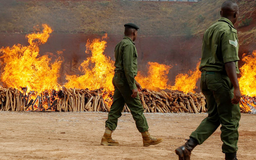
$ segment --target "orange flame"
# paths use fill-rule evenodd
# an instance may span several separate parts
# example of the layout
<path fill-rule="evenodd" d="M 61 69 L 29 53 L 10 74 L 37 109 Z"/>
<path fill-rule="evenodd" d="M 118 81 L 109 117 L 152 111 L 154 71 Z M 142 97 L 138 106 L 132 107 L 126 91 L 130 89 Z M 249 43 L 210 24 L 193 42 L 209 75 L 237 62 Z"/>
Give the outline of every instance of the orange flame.
<path fill-rule="evenodd" d="M 255 98 L 251 98 L 256 96 L 256 87 L 254 84 L 254 83 L 256 80 L 256 50 L 250 55 L 245 56 L 245 53 L 243 56 L 242 61 L 246 62 L 245 63 L 240 69 L 241 73 L 241 77 L 239 79 L 240 88 L 242 95 L 246 95 L 241 99 L 240 107 L 243 108 L 245 112 L 249 112 L 253 111 L 251 109 L 252 107 L 256 108 L 255 102 Z M 248 97 L 249 96 L 251 97 Z"/>
<path fill-rule="evenodd" d="M 7 87 L 12 87 L 21 90 L 21 87 L 27 87 L 29 91 L 35 91 L 40 93 L 46 90 L 56 89 L 60 88 L 57 82 L 59 75 L 59 71 L 62 61 L 58 58 L 54 63 L 50 64 L 51 59 L 47 55 L 39 56 L 39 45 L 46 43 L 49 37 L 53 30 L 47 25 L 43 23 L 43 29 L 42 33 L 35 33 L 27 35 L 28 40 L 29 44 L 28 46 L 23 46 L 20 44 L 15 45 L 11 47 L 1 48 L 0 52 L 4 53 L 3 54 L 2 58 L 5 64 L 4 71 L 1 76 L 1 80 L 5 83 Z"/>
<path fill-rule="evenodd" d="M 185 93 L 191 92 L 194 93 L 196 92 L 193 90 L 197 88 L 196 84 L 198 80 L 200 77 L 201 73 L 199 70 L 200 61 L 198 63 L 195 71 L 191 71 L 190 70 L 188 74 L 180 74 L 176 76 L 175 81 L 175 85 L 171 87 L 168 77 L 169 70 L 173 67 L 169 65 L 159 64 L 155 62 L 149 62 L 149 67 L 148 74 L 146 77 L 141 75 L 140 71 L 136 79 L 140 83 L 143 88 L 154 90 L 168 89 L 175 90 L 183 91 Z"/>
<path fill-rule="evenodd" d="M 27 87 L 29 91 L 36 91 L 38 94 L 52 90 L 52 89 L 59 90 L 60 86 L 57 81 L 59 74 L 59 70 L 62 62 L 59 58 L 51 64 L 51 59 L 47 55 L 39 56 L 39 46 L 47 42 L 48 39 L 52 30 L 47 24 L 43 24 L 43 31 L 40 33 L 35 33 L 27 35 L 29 46 L 23 46 L 20 44 L 15 45 L 12 47 L 7 47 L 0 50 L 3 54 L 2 59 L 5 64 L 3 73 L 1 79 L 7 87 L 12 87 L 21 90 L 21 87 Z M 114 87 L 112 84 L 112 80 L 114 73 L 114 62 L 108 57 L 103 54 L 107 43 L 104 39 L 107 38 L 107 34 L 101 39 L 94 39 L 92 42 L 88 41 L 86 45 L 87 50 L 87 54 L 92 53 L 91 57 L 87 58 L 81 65 L 79 69 L 83 74 L 81 75 L 66 75 L 66 80 L 68 81 L 64 86 L 67 88 L 75 88 L 82 89 L 87 88 L 92 90 L 103 88 L 104 93 L 102 95 L 109 107 L 112 99 L 108 97 L 113 93 Z M 182 91 L 186 93 L 193 92 L 196 87 L 196 83 L 201 74 L 198 69 L 199 63 L 197 66 L 197 70 L 193 72 L 191 71 L 187 74 L 181 74 L 176 77 L 175 85 L 171 87 L 168 77 L 169 70 L 173 67 L 170 65 L 166 65 L 153 62 L 149 62 L 148 76 L 144 76 L 139 72 L 136 78 L 143 88 L 147 88 L 152 90 L 173 89 Z M 48 101 L 40 101 L 42 104 L 47 106 Z M 35 93 L 34 97 L 37 97 Z"/>
<path fill-rule="evenodd" d="M 201 73 L 199 69 L 200 62 L 198 62 L 196 69 L 193 73 L 193 71 L 189 71 L 189 73 L 187 74 L 180 74 L 176 76 L 175 81 L 175 85 L 170 89 L 175 90 L 183 91 L 185 93 L 191 92 L 194 93 L 196 92 L 193 90 L 197 88 L 196 84 L 198 80 L 200 77 Z"/>
<path fill-rule="evenodd" d="M 112 79 L 114 75 L 114 61 L 111 60 L 110 57 L 107 57 L 103 54 L 106 47 L 106 43 L 108 43 L 103 39 L 107 38 L 107 34 L 102 38 L 102 40 L 98 39 L 94 39 L 90 44 L 89 40 L 86 45 L 87 49 L 88 47 L 92 54 L 92 56 L 88 58 L 81 64 L 80 71 L 84 73 L 84 74 L 80 76 L 76 75 L 66 75 L 66 79 L 69 81 L 65 84 L 65 87 L 70 88 L 75 88 L 82 89 L 87 88 L 91 90 L 102 88 L 103 88 L 106 94 L 103 95 L 106 102 L 110 101 L 109 94 L 114 90 L 114 86 L 112 84 Z M 90 51 L 86 51 L 87 55 Z"/>
<path fill-rule="evenodd" d="M 255 97 L 256 95 L 256 88 L 255 84 L 256 80 L 256 50 L 251 54 L 253 55 L 243 56 L 242 61 L 246 62 L 245 63 L 240 69 L 241 73 L 241 76 L 239 80 L 240 87 L 242 95 L 246 95 L 248 96 Z"/>
<path fill-rule="evenodd" d="M 148 62 L 149 67 L 148 74 L 146 77 L 142 75 L 141 76 L 141 72 L 138 72 L 138 76 L 136 78 L 138 82 L 139 82 L 143 89 L 144 88 L 145 88 L 153 90 L 165 89 L 169 88 L 168 82 L 168 78 L 167 76 L 169 72 L 169 70 L 173 67 L 169 65 L 160 64 L 156 62 Z"/>
<path fill-rule="evenodd" d="M 106 45 L 107 42 L 103 40 L 98 39 L 94 39 L 92 43 L 88 41 L 86 45 L 87 49 L 88 47 L 92 54 L 92 56 L 88 58 L 81 64 L 80 71 L 84 73 L 84 74 L 80 76 L 76 75 L 66 75 L 66 79 L 69 81 L 65 84 L 65 87 L 70 88 L 76 88 L 80 89 L 87 88 L 91 90 L 102 88 L 106 89 L 108 91 L 113 91 L 114 89 L 113 85 L 112 84 L 112 80 L 114 73 L 114 63 L 110 58 L 105 56 L 103 53 L 105 49 Z M 86 51 L 87 55 L 90 51 Z M 105 40 L 105 37 L 101 38 Z"/>

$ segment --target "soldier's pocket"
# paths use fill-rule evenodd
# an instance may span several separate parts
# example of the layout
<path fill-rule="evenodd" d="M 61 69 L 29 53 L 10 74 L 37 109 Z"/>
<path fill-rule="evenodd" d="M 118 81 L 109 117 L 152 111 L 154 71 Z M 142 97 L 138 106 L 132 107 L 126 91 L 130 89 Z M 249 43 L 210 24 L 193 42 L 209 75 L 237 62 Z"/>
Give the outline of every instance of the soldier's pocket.
<path fill-rule="evenodd" d="M 125 86 L 124 85 L 124 80 L 121 78 L 117 76 L 114 76 L 113 81 L 112 81 L 114 86 L 118 88 Z"/>
<path fill-rule="evenodd" d="M 207 74 L 206 76 L 206 80 L 207 88 L 212 91 L 217 91 L 222 88 L 222 80 L 220 75 L 218 74 Z"/>
<path fill-rule="evenodd" d="M 228 90 L 232 89 L 233 87 L 233 86 L 228 76 L 226 75 L 222 75 L 222 79 L 223 87 Z"/>

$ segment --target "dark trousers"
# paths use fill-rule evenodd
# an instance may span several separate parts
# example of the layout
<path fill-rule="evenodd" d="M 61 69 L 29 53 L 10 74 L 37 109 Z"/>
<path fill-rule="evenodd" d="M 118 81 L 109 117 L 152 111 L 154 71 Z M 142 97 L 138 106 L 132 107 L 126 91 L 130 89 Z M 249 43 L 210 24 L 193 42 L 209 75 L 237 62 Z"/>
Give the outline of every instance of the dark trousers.
<path fill-rule="evenodd" d="M 216 72 L 207 72 L 203 71 L 201 77 L 201 84 L 200 84 L 202 92 L 205 95 L 207 103 L 208 115 L 201 123 L 196 130 L 189 136 L 195 138 L 201 145 L 221 124 L 221 139 L 223 143 L 222 148 L 223 153 L 232 153 L 236 152 L 238 148 L 237 145 L 239 135 L 238 132 L 239 123 L 241 115 L 240 112 L 239 104 L 231 104 L 231 100 L 233 97 L 233 86 L 228 76 L 224 74 Z"/>
<path fill-rule="evenodd" d="M 124 73 L 120 72 L 121 73 L 115 73 L 113 80 L 113 84 L 115 88 L 113 99 L 113 102 L 110 111 L 108 115 L 108 118 L 105 124 L 105 126 L 109 128 L 111 130 L 115 130 L 117 126 L 118 118 L 122 115 L 122 111 L 124 107 L 125 102 L 126 103 L 130 110 L 134 120 L 135 120 L 136 126 L 139 131 L 139 132 L 143 132 L 148 131 L 148 126 L 147 121 L 143 113 L 144 111 L 143 107 L 140 100 L 139 96 L 135 97 L 137 98 L 132 98 L 131 96 L 132 92 L 130 89 L 126 79 Z"/>

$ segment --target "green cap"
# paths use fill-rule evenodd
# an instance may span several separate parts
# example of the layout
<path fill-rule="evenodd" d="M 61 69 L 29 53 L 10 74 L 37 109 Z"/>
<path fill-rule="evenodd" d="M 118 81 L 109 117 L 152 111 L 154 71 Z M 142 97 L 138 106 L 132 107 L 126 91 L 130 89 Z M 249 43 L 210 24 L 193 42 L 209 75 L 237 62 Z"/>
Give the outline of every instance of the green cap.
<path fill-rule="evenodd" d="M 132 23 L 128 23 L 123 26 L 133 28 L 137 30 L 140 28 L 138 26 Z"/>

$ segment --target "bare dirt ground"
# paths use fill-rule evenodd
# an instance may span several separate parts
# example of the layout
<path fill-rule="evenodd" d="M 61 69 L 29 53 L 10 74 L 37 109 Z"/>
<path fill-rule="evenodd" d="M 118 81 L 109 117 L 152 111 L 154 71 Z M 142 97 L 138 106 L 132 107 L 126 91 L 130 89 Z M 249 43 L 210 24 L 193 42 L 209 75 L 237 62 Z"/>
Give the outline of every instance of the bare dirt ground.
<path fill-rule="evenodd" d="M 108 147 L 100 146 L 100 141 L 104 131 L 104 123 L 107 117 L 107 113 L 45 113 L 17 112 L 0 112 L 0 160 L 30 160 L 35 159 L 60 160 L 88 160 L 146 160 L 178 160 L 174 152 L 175 148 L 183 144 L 190 134 L 198 125 L 203 118 L 206 117 L 206 114 L 145 114 L 150 127 L 150 133 L 154 136 L 163 138 L 163 142 L 159 145 L 146 147 L 142 147 L 142 139 L 140 134 L 136 129 L 134 122 L 131 115 L 126 112 L 119 120 L 119 124 L 117 129 L 113 135 L 114 139 L 119 140 L 120 146 L 116 147 Z M 255 115 L 243 114 L 240 125 L 240 135 L 238 156 L 239 160 L 256 160 L 256 152 L 255 148 L 256 140 L 256 119 Z M 221 151 L 220 129 L 218 129 L 204 144 L 195 148 L 192 154 L 192 160 L 219 160 L 224 159 L 224 155 Z"/>

